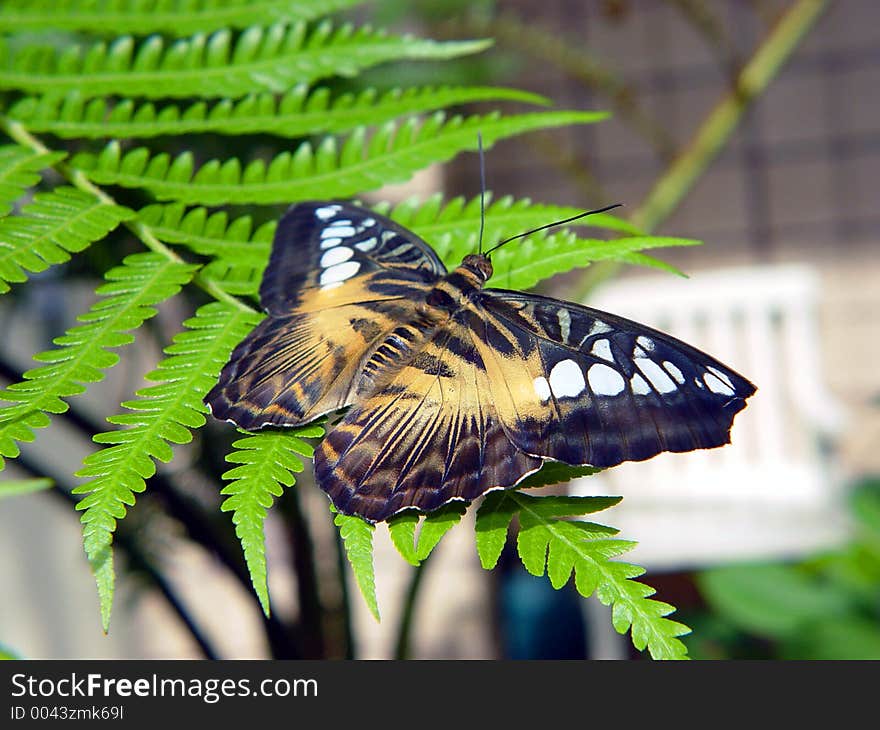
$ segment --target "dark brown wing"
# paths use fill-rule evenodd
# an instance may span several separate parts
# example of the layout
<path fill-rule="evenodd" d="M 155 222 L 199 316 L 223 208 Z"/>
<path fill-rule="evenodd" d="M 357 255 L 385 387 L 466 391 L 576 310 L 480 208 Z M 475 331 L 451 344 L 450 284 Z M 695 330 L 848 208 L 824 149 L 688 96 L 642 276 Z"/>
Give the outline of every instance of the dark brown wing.
<path fill-rule="evenodd" d="M 617 316 L 554 299 L 508 291 L 488 289 L 483 291 L 479 301 L 485 311 L 471 323 L 480 336 L 475 341 L 488 370 L 492 393 L 505 429 L 514 444 L 525 452 L 573 464 L 607 467 L 626 461 L 641 461 L 665 451 L 682 452 L 728 444 L 733 419 L 756 389 L 749 381 L 708 355 L 668 335 Z"/>
<path fill-rule="evenodd" d="M 331 202 L 312 202 L 293 205 L 278 223 L 269 262 L 260 289 L 261 303 L 269 315 L 236 348 L 206 400 L 214 415 L 249 430 L 271 425 L 298 425 L 351 403 L 361 369 L 373 351 L 402 323 L 414 319 L 416 308 L 445 269 L 426 243 L 385 217 L 350 204 Z"/>
<path fill-rule="evenodd" d="M 540 467 L 542 460 L 528 455 L 515 448 L 508 439 L 491 397 L 492 385 L 468 330 L 454 319 L 437 330 L 412 359 L 370 397 L 354 405 L 342 421 L 324 439 L 315 453 L 315 477 L 340 511 L 378 522 L 409 506 L 431 511 L 454 499 L 470 500 L 493 488 L 510 487 Z"/>

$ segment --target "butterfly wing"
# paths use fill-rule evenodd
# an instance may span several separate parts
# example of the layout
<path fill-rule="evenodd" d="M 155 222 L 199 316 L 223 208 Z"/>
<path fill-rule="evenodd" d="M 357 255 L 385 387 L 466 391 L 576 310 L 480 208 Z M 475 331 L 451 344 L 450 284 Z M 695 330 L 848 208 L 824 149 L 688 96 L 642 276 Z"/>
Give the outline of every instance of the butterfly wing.
<path fill-rule="evenodd" d="M 278 223 L 269 262 L 260 289 L 261 304 L 269 315 L 238 345 L 206 400 L 214 415 L 249 430 L 270 425 L 298 425 L 351 403 L 363 364 L 400 323 L 411 320 L 418 304 L 446 269 L 427 244 L 386 217 L 346 203 L 310 202 L 293 205 Z"/>
<path fill-rule="evenodd" d="M 369 397 L 353 406 L 339 424 L 325 437 L 315 453 L 315 478 L 340 511 L 380 521 L 409 506 L 431 511 L 456 498 L 470 500 L 493 488 L 512 486 L 541 465 L 542 460 L 518 450 L 511 444 L 492 401 L 490 379 L 469 331 L 455 318 L 435 331 L 415 356 Z"/>
<path fill-rule="evenodd" d="M 486 364 L 493 396 L 507 435 L 524 452 L 569 463 L 608 467 L 627 461 L 644 460 L 665 451 L 682 452 L 728 444 L 733 419 L 756 389 L 751 383 L 710 356 L 670 336 L 620 317 L 555 299 L 488 288 L 481 293 L 482 319 L 473 323 L 479 352 Z"/>

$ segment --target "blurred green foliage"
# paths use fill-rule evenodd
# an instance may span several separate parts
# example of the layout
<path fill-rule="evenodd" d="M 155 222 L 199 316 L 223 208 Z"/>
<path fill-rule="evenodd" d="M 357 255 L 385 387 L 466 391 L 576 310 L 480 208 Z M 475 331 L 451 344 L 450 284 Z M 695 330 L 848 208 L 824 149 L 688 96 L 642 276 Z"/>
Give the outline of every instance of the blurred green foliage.
<path fill-rule="evenodd" d="M 796 563 L 758 563 L 732 565 L 706 571 L 698 575 L 697 583 L 709 611 L 685 617 L 695 631 L 686 641 L 693 658 L 705 659 L 752 658 L 817 660 L 836 659 L 880 659 L 880 477 L 870 477 L 859 482 L 851 491 L 852 539 L 839 548 Z"/>

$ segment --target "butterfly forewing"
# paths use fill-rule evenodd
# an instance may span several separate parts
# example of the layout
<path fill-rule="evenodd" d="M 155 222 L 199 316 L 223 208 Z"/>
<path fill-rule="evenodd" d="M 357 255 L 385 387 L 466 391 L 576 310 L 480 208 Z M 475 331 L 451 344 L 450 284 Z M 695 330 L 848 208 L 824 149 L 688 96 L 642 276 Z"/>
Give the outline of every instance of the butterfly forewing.
<path fill-rule="evenodd" d="M 341 301 L 356 302 L 375 297 L 403 296 L 415 301 L 407 287 L 410 283 L 433 283 L 447 271 L 431 248 L 423 241 L 391 220 L 374 212 L 341 202 L 304 202 L 291 207 L 280 220 L 275 233 L 272 252 L 261 283 L 260 296 L 262 307 L 271 315 L 285 315 L 296 309 L 317 309 L 338 305 Z"/>
<path fill-rule="evenodd" d="M 489 369 L 493 396 L 513 445 L 525 451 L 569 463 L 606 467 L 626 461 L 644 460 L 664 451 L 681 452 L 727 444 L 734 415 L 745 406 L 745 399 L 756 391 L 753 385 L 712 357 L 668 335 L 614 315 L 554 299 L 487 288 L 479 297 L 486 320 L 477 343 Z"/>
<path fill-rule="evenodd" d="M 350 404 L 361 372 L 370 355 L 400 324 L 415 317 L 415 308 L 446 269 L 426 244 L 383 216 L 345 203 L 316 202 L 293 205 L 278 223 L 271 256 L 260 288 L 261 304 L 269 315 L 238 345 L 206 400 L 215 415 L 248 430 L 270 425 L 298 425 Z"/>

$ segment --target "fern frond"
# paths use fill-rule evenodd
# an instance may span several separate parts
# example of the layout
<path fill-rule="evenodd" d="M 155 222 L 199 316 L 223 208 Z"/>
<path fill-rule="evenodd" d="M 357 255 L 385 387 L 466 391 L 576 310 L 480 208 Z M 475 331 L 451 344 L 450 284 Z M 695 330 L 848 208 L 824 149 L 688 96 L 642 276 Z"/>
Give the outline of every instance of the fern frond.
<path fill-rule="evenodd" d="M 40 171 L 49 167 L 67 156 L 62 152 L 40 153 L 18 145 L 5 145 L 0 147 L 0 216 L 6 216 L 12 209 L 12 203 L 19 199 L 26 190 L 37 184 L 40 180 Z"/>
<path fill-rule="evenodd" d="M 202 273 L 230 294 L 254 297 L 258 291 L 261 275 L 269 256 L 275 222 L 266 223 L 254 231 L 250 216 L 230 221 L 224 211 L 209 214 L 206 208 L 187 209 L 181 204 L 147 206 L 138 215 L 165 242 L 183 245 L 198 254 L 214 257 Z M 658 266 L 673 271 L 677 270 L 638 251 L 650 248 L 693 245 L 699 242 L 687 239 L 642 236 L 638 229 L 621 219 L 605 213 L 584 219 L 585 226 L 636 234 L 610 240 L 577 238 L 570 234 L 536 236 L 516 242 L 494 254 L 495 276 L 492 283 L 512 288 L 527 288 L 542 279 L 573 267 L 587 265 L 592 261 L 611 259 L 627 263 Z M 479 199 L 466 203 L 458 197 L 444 206 L 438 194 L 420 206 L 410 201 L 389 211 L 387 204 L 375 207 L 412 230 L 431 244 L 450 269 L 459 264 L 465 254 L 476 251 L 479 226 Z M 509 235 L 583 212 L 569 207 L 533 204 L 527 199 L 505 198 L 489 206 L 486 213 L 484 247 Z"/>
<path fill-rule="evenodd" d="M 268 617 L 270 610 L 267 581 L 264 526 L 267 510 L 286 487 L 292 486 L 295 482 L 294 474 L 303 471 L 304 465 L 299 456 L 311 458 L 315 449 L 303 438 L 320 438 L 324 432 L 322 426 L 313 425 L 302 428 L 256 434 L 241 432 L 245 437 L 233 442 L 234 450 L 226 456 L 226 462 L 239 464 L 222 475 L 224 479 L 233 480 L 221 490 L 221 494 L 230 496 L 221 504 L 221 511 L 231 512 L 237 535 L 241 542 L 253 586 L 264 612 Z"/>
<path fill-rule="evenodd" d="M 0 7 L 0 32 L 41 31 L 50 28 L 62 30 L 101 33 L 144 35 L 158 33 L 180 36 L 226 28 L 242 29 L 251 25 L 256 17 L 261 23 L 308 21 L 362 3 L 364 0 L 172 0 L 136 0 L 123 3 L 116 0 L 6 0 Z"/>
<path fill-rule="evenodd" d="M 183 153 L 172 161 L 168 155 L 161 154 L 151 158 L 146 148 L 138 148 L 123 155 L 119 143 L 111 142 L 100 154 L 80 153 L 72 162 L 97 183 L 147 189 L 160 200 L 176 200 L 190 204 L 218 205 L 226 203 L 285 203 L 314 198 L 343 197 L 409 179 L 414 172 L 436 162 L 448 160 L 460 152 L 477 149 L 477 132 L 481 133 L 487 147 L 500 139 L 534 130 L 597 121 L 606 115 L 598 112 L 547 112 L 506 116 L 495 113 L 486 116 L 454 117 L 448 119 L 444 113 L 438 112 L 422 122 L 413 118 L 402 124 L 387 123 L 368 139 L 366 129 L 361 127 L 354 131 L 338 149 L 337 140 L 329 136 L 315 151 L 310 143 L 301 144 L 294 154 L 282 153 L 267 165 L 263 160 L 256 160 L 243 167 L 237 158 L 210 161 L 195 172 L 192 153 Z"/>
<path fill-rule="evenodd" d="M 351 566 L 356 582 L 367 605 L 375 619 L 380 621 L 380 615 L 376 593 L 374 564 L 373 560 L 372 539 L 375 527 L 359 517 L 337 513 L 334 519 L 334 523 L 338 528 L 345 547 L 346 555 Z"/>
<path fill-rule="evenodd" d="M 201 101 L 186 107 L 171 105 L 156 106 L 152 101 L 137 105 L 132 99 L 85 98 L 76 92 L 62 96 L 28 97 L 14 104 L 7 115 L 35 133 L 49 133 L 64 138 L 114 138 L 127 139 L 202 133 L 234 135 L 265 133 L 287 138 L 295 138 L 321 133 L 344 133 L 359 126 L 378 125 L 405 115 L 417 114 L 476 101 L 503 100 L 539 104 L 547 103 L 542 97 L 519 90 L 495 87 L 421 87 L 393 90 L 381 94 L 375 89 L 368 89 L 357 94 L 347 93 L 332 97 L 329 88 L 322 87 L 309 91 L 308 85 L 300 84 L 279 98 L 273 94 L 250 94 L 237 101 L 225 99 L 212 104 Z"/>
<path fill-rule="evenodd" d="M 87 457 L 77 476 L 89 478 L 88 482 L 76 488 L 73 493 L 85 495 L 76 507 L 83 512 L 82 519 L 85 550 L 97 582 L 105 631 L 109 623 L 114 587 L 114 575 L 112 561 L 112 539 L 117 520 L 125 517 L 126 507 L 135 504 L 135 494 L 144 491 L 147 479 L 156 472 L 155 459 L 166 463 L 173 457 L 170 444 L 187 443 L 193 438 L 191 431 L 204 425 L 207 409 L 202 400 L 214 383 L 234 347 L 261 317 L 255 313 L 217 302 L 200 307 L 195 316 L 184 323 L 187 329 L 175 336 L 173 343 L 164 350 L 167 356 L 146 379 L 157 383 L 137 391 L 138 400 L 124 402 L 122 406 L 133 412 L 110 417 L 109 422 L 129 428 L 99 434 L 93 438 L 97 443 L 109 445 Z"/>
<path fill-rule="evenodd" d="M 587 266 L 592 262 L 610 260 L 647 265 L 663 263 L 638 253 L 642 250 L 660 247 L 699 246 L 698 240 L 669 237 L 637 236 L 619 238 L 608 241 L 604 240 L 579 238 L 572 232 L 547 235 L 539 234 L 527 237 L 493 254 L 494 275 L 491 281 L 492 285 L 516 289 L 529 289 L 539 282 L 556 274 Z"/>
<path fill-rule="evenodd" d="M 219 97 L 237 98 L 259 91 L 279 93 L 299 84 L 333 76 L 353 76 L 364 69 L 390 60 L 450 58 L 480 51 L 489 45 L 484 41 L 437 42 L 408 36 L 395 36 L 367 27 L 357 28 L 349 24 L 336 27 L 325 21 L 310 31 L 306 23 L 251 26 L 235 39 L 230 30 L 220 30 L 210 35 L 198 34 L 174 42 L 167 47 L 160 36 L 152 36 L 138 43 L 130 36 L 123 36 L 110 43 L 100 42 L 87 47 L 71 46 L 61 51 L 51 46 L 30 46 L 21 52 L 12 51 L 7 44 L 0 44 L 0 89 L 18 89 L 34 94 L 78 92 L 83 97 L 118 95 L 153 98 L 184 97 L 208 98 Z"/>
<path fill-rule="evenodd" d="M 418 513 L 407 511 L 392 518 L 387 524 L 392 541 L 404 559 L 414 565 L 418 565 L 427 558 L 445 534 L 460 522 L 467 509 L 468 503 L 456 501 L 426 515 L 422 519 Z M 421 519 L 421 523 L 417 538 L 415 533 Z"/>
<path fill-rule="evenodd" d="M 665 617 L 675 609 L 668 604 L 651 599 L 654 589 L 633 579 L 644 573 L 642 568 L 612 560 L 633 547 L 633 543 L 609 537 L 617 531 L 598 524 L 567 519 L 604 509 L 616 503 L 619 498 L 563 497 L 534 497 L 515 491 L 506 490 L 489 494 L 478 511 L 476 529 L 478 552 L 483 568 L 492 569 L 500 556 L 512 518 L 518 515 L 520 524 L 517 542 L 518 553 L 527 571 L 537 576 L 547 575 L 554 588 L 559 589 L 568 582 L 573 572 L 577 591 L 586 598 L 595 592 L 601 602 L 612 607 L 612 619 L 615 629 L 621 634 L 630 628 L 633 644 L 640 650 L 647 648 L 655 659 L 682 659 L 687 657 L 686 647 L 677 637 L 689 632 L 688 627 Z"/>
<path fill-rule="evenodd" d="M 599 213 L 580 220 L 573 226 L 619 231 L 630 235 L 610 240 L 580 237 L 571 232 L 551 233 L 542 232 L 515 242 L 493 254 L 494 275 L 492 285 L 518 289 L 526 289 L 551 276 L 602 260 L 613 260 L 640 265 L 653 266 L 678 273 L 675 268 L 639 252 L 654 248 L 699 245 L 699 241 L 681 238 L 645 236 L 633 225 L 611 214 Z M 461 196 L 443 205 L 441 196 L 435 196 L 421 205 L 409 200 L 390 210 L 390 216 L 428 241 L 448 266 L 457 266 L 464 256 L 477 250 L 480 225 L 479 197 L 466 202 Z M 486 211 L 483 249 L 509 236 L 585 212 L 577 208 L 532 203 L 529 199 L 516 200 L 507 196 L 489 205 Z M 387 212 L 387 206 L 376 206 L 380 212 Z"/>
<path fill-rule="evenodd" d="M 84 315 L 77 318 L 81 323 L 54 340 L 58 348 L 35 355 L 34 360 L 48 364 L 24 373 L 24 379 L 0 391 L 0 399 L 12 403 L 0 409 L 0 469 L 3 465 L 2 457 L 15 458 L 19 453 L 18 443 L 34 441 L 34 429 L 47 427 L 50 421 L 48 414 L 67 412 L 68 406 L 64 399 L 85 392 L 85 384 L 103 381 L 103 371 L 115 365 L 120 357 L 111 350 L 131 343 L 135 338 L 128 333 L 156 314 L 155 305 L 175 295 L 191 278 L 197 267 L 172 261 L 161 255 L 150 252 L 128 256 L 121 266 L 113 268 L 105 274 L 106 283 L 99 287 L 96 293 L 103 297 Z"/>
<path fill-rule="evenodd" d="M 0 219 L 0 294 L 10 290 L 9 283 L 18 283 L 28 280 L 25 271 L 40 272 L 54 265 L 70 261 L 70 254 L 80 252 L 95 242 L 103 238 L 123 221 L 134 216 L 133 210 L 107 203 L 95 196 L 72 187 L 61 187 L 49 192 L 36 194 L 33 203 L 23 206 L 21 215 L 8 216 Z"/>

